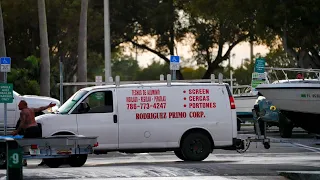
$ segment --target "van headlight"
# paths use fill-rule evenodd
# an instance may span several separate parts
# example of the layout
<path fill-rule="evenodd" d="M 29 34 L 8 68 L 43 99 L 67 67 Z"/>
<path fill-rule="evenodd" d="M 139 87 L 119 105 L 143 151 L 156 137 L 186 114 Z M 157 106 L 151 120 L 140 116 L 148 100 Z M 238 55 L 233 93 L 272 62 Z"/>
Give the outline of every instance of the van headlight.
<path fill-rule="evenodd" d="M 52 107 L 51 107 L 46 110 L 50 113 L 52 113 L 53 112 Z"/>
<path fill-rule="evenodd" d="M 50 113 L 54 113 L 60 108 L 57 106 L 53 106 L 55 107 L 51 107 L 46 110 Z"/>

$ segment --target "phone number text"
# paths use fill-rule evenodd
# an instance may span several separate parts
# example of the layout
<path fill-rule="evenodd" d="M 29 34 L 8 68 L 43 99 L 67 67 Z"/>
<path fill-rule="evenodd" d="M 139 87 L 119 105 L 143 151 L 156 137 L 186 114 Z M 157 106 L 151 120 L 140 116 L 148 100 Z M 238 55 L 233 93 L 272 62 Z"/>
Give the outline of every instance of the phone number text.
<path fill-rule="evenodd" d="M 165 109 L 166 107 L 166 103 L 141 103 L 136 104 L 130 103 L 132 104 L 127 104 L 127 109 L 133 110 L 138 109 Z"/>

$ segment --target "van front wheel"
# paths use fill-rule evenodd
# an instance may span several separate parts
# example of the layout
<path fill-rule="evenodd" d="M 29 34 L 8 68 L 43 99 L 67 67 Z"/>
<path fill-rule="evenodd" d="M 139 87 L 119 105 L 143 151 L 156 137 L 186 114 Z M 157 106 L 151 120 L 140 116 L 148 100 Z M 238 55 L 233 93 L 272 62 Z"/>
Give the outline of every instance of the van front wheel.
<path fill-rule="evenodd" d="M 62 158 L 46 158 L 48 159 L 43 159 L 45 164 L 49 167 L 52 168 L 57 168 L 63 164 L 64 159 Z"/>
<path fill-rule="evenodd" d="M 72 156 L 68 158 L 68 164 L 72 167 L 80 167 L 84 165 L 86 163 L 88 155 L 86 154 L 82 154 L 80 155 L 72 155 Z"/>
<path fill-rule="evenodd" d="M 211 143 L 208 137 L 205 135 L 201 133 L 192 133 L 188 135 L 187 136 L 183 141 L 181 146 L 181 150 L 184 158 L 186 161 L 201 161 L 207 158 L 209 155 L 211 151 Z"/>

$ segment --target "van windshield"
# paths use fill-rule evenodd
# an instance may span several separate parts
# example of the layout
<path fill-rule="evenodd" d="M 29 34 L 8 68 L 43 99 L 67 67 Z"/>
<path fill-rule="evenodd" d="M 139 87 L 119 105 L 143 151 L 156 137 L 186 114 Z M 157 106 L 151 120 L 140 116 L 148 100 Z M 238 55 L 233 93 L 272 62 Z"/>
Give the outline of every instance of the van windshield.
<path fill-rule="evenodd" d="M 72 96 L 58 109 L 57 113 L 60 114 L 67 114 L 72 108 L 84 95 L 88 93 L 89 92 L 84 90 L 80 90 L 78 91 Z"/>

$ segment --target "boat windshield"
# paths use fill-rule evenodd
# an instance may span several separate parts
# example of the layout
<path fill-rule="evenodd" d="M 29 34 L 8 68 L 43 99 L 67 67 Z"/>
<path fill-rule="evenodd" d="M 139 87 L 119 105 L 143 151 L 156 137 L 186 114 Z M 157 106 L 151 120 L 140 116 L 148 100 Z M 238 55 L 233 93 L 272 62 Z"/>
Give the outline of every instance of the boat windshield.
<path fill-rule="evenodd" d="M 82 97 L 88 93 L 89 92 L 84 90 L 80 90 L 78 91 L 72 96 L 58 109 L 57 113 L 60 114 L 67 114 L 72 108 Z"/>

